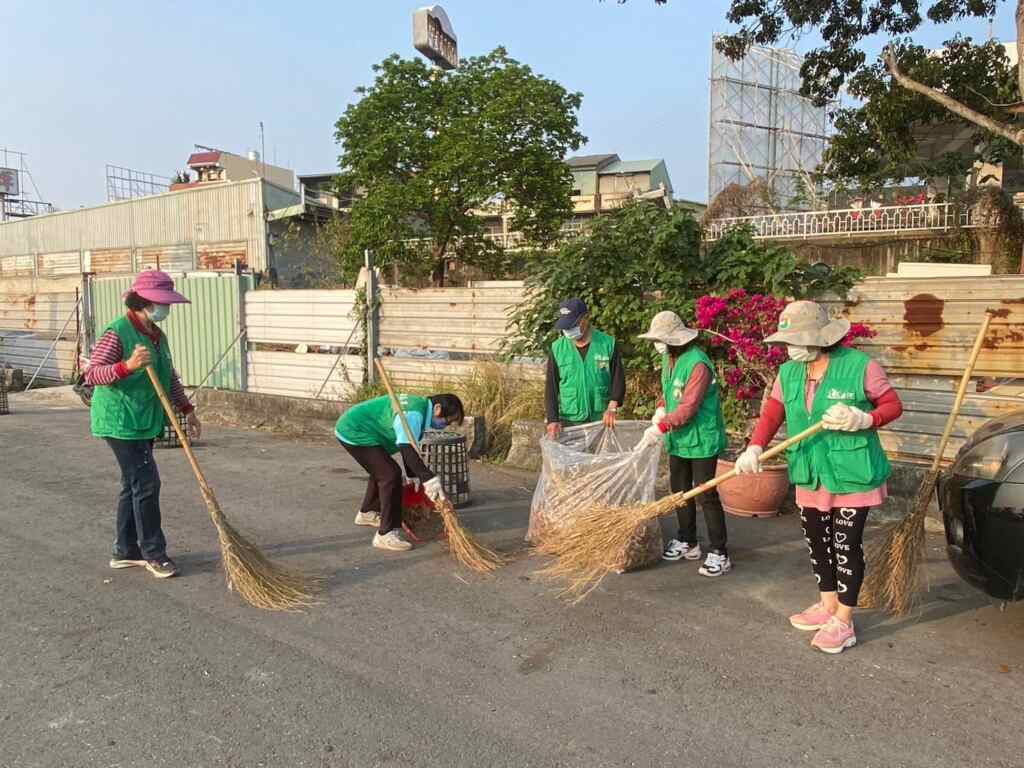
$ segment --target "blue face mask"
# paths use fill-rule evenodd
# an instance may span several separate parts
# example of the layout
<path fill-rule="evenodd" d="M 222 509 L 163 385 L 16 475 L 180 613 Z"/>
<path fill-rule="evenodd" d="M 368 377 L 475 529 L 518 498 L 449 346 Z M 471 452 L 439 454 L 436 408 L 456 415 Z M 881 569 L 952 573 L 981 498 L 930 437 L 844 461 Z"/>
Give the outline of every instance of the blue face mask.
<path fill-rule="evenodd" d="M 169 315 L 170 307 L 169 305 L 159 304 L 154 304 L 152 309 L 148 310 L 148 315 L 151 321 L 159 323 L 166 319 Z"/>
<path fill-rule="evenodd" d="M 575 341 L 579 339 L 583 336 L 583 332 L 580 326 L 576 326 L 562 331 L 563 335 L 570 340 Z"/>
<path fill-rule="evenodd" d="M 431 425 L 434 430 L 443 430 L 448 426 L 448 422 L 445 418 L 434 416 L 431 421 Z"/>

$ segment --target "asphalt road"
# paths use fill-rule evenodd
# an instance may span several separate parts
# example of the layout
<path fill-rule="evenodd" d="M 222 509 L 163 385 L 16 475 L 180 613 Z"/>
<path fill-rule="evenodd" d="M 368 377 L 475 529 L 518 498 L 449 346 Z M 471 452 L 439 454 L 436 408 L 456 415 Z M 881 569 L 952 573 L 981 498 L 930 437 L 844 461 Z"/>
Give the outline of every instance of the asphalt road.
<path fill-rule="evenodd" d="M 1024 761 L 1024 606 L 1003 610 L 955 579 L 932 536 L 931 592 L 918 614 L 900 621 L 865 612 L 858 620 L 859 646 L 835 658 L 818 653 L 785 621 L 788 613 L 813 601 L 813 583 L 796 519 L 729 520 L 734 573 L 716 581 L 700 578 L 694 564 L 670 564 L 610 579 L 580 606 L 565 605 L 533 573 L 538 563 L 523 558 L 490 579 L 461 571 L 436 543 L 402 556 L 372 550 L 369 530 L 351 525 L 364 482 L 359 468 L 331 441 L 296 441 L 247 430 L 211 428 L 199 456 L 230 520 L 284 563 L 328 574 L 324 604 L 302 615 L 280 615 L 250 609 L 224 587 L 214 533 L 183 455 L 160 451 L 165 529 L 184 575 L 160 582 L 138 569 L 113 572 L 107 566 L 118 474 L 107 446 L 89 438 L 86 411 L 15 398 L 13 415 L 0 417 L 0 760 L 2 768 L 115 767 L 568 766 L 1020 766 Z M 473 465 L 474 503 L 462 517 L 487 543 L 507 551 L 521 548 L 533 478 Z"/>

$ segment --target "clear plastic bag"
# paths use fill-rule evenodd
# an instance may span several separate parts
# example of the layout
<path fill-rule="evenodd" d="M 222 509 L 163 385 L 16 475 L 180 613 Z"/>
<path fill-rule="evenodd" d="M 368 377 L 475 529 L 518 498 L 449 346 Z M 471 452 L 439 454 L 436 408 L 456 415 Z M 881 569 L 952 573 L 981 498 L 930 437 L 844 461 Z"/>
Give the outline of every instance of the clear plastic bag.
<path fill-rule="evenodd" d="M 540 442 L 543 463 L 540 477 L 532 500 L 527 542 L 538 544 L 550 528 L 574 524 L 575 513 L 594 504 L 623 505 L 653 501 L 662 443 L 635 450 L 650 423 L 645 421 L 619 421 L 614 430 L 608 430 L 600 422 L 565 428 L 557 442 L 543 437 Z M 638 569 L 656 562 L 662 553 L 663 545 L 660 523 L 655 519 L 639 527 L 625 552 L 614 554 L 614 570 L 621 573 Z"/>

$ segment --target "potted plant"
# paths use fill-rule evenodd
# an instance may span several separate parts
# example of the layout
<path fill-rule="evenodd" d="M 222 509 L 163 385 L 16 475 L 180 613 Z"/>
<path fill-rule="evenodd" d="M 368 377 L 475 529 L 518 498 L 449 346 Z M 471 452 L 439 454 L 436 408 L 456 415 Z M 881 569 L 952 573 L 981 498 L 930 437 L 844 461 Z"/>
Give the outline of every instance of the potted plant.
<path fill-rule="evenodd" d="M 716 374 L 722 386 L 722 402 L 730 448 L 719 460 L 717 472 L 720 476 L 733 468 L 735 458 L 748 442 L 756 422 L 762 400 L 770 391 L 780 367 L 787 358 L 785 347 L 764 345 L 764 338 L 776 331 L 780 314 L 787 301 L 770 295 L 750 293 L 743 289 L 735 289 L 724 296 L 704 295 L 696 303 L 697 326 L 711 337 L 708 352 L 716 367 Z M 777 515 L 789 489 L 788 468 L 783 460 L 764 465 L 764 471 L 756 475 L 725 481 L 718 489 L 724 509 L 734 515 L 753 517 Z M 850 346 L 856 339 L 873 337 L 877 333 L 859 322 L 853 325 L 843 344 Z"/>

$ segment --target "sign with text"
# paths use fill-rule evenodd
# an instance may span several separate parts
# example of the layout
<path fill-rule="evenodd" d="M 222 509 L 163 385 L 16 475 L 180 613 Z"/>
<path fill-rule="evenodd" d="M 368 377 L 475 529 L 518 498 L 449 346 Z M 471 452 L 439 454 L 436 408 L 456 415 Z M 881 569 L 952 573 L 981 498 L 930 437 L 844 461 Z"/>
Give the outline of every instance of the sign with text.
<path fill-rule="evenodd" d="M 444 9 L 439 5 L 431 5 L 419 9 L 413 13 L 413 26 L 414 48 L 442 69 L 453 69 L 459 66 L 457 39 L 450 21 Z"/>
<path fill-rule="evenodd" d="M 17 169 L 5 168 L 0 168 L 0 195 L 18 196 L 19 192 L 19 177 Z"/>

